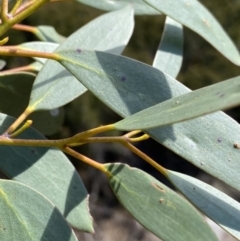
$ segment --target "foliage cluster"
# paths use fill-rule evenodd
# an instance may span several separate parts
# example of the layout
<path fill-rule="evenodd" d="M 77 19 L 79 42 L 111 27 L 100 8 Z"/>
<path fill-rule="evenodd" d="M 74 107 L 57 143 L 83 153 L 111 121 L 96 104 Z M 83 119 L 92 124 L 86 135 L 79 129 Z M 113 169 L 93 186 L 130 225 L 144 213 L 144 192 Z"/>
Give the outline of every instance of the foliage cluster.
<path fill-rule="evenodd" d="M 86 232 L 93 233 L 93 223 L 88 206 L 88 195 L 80 177 L 64 153 L 74 157 L 104 173 L 116 197 L 138 222 L 164 241 L 203 241 L 208 240 L 213 241 L 218 239 L 203 219 L 202 212 L 233 236 L 240 240 L 240 204 L 230 197 L 217 189 L 192 177 L 166 169 L 135 147 L 134 143 L 146 140 L 151 137 L 199 168 L 240 191 L 239 163 L 240 131 L 238 123 L 219 110 L 227 109 L 240 104 L 240 76 L 235 77 L 207 87 L 192 91 L 176 80 L 182 64 L 183 48 L 183 25 L 200 35 L 236 66 L 240 65 L 239 51 L 214 17 L 205 7 L 196 0 L 132 0 L 112 1 L 79 0 L 77 1 L 108 12 L 90 22 L 66 38 L 57 33 L 52 26 L 26 26 L 19 23 L 43 5 L 56 0 L 20 0 L 12 1 L 2 0 L 0 33 L 2 37 L 10 29 L 32 32 L 41 41 L 24 43 L 14 46 L 7 45 L 8 37 L 3 38 L 0 42 L 0 55 L 26 57 L 35 59 L 30 65 L 1 71 L 0 76 L 0 168 L 11 180 L 0 179 L 0 240 L 78 240 L 70 226 Z M 116 123 L 105 125 L 76 134 L 68 139 L 48 140 L 43 136 L 54 132 L 61 124 L 62 115 L 59 108 L 77 98 L 88 90 L 124 119 Z M 167 15 L 164 30 L 152 66 L 125 57 L 121 54 L 128 43 L 134 28 L 134 15 Z M 181 196 L 145 172 L 122 163 L 112 163 L 102 164 L 74 150 L 76 146 L 104 142 L 114 142 L 124 146 L 154 167 L 181 192 Z M 108 136 L 105 132 L 116 130 L 129 131 L 121 136 Z M 47 121 L 40 135 L 31 125 L 40 127 Z M 5 65 L 5 61 L 1 61 L 1 70 Z"/>

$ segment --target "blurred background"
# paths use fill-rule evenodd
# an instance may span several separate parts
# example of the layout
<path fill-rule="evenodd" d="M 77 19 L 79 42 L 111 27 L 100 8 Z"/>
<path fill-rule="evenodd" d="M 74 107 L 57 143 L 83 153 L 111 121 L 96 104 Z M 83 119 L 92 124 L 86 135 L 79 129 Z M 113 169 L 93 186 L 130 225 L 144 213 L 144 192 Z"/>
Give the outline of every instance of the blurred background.
<path fill-rule="evenodd" d="M 94 241 L 99 240 L 110 241 L 134 241 L 140 240 L 151 241 L 160 240 L 143 228 L 123 209 L 114 196 L 104 176 L 93 168 L 89 167 L 70 157 L 70 159 L 79 172 L 90 194 L 90 204 L 91 212 L 95 221 L 95 235 L 85 234 L 78 231 L 79 240 Z M 184 28 L 184 52 L 182 69 L 177 79 L 188 87 L 194 90 L 235 76 L 240 75 L 240 68 L 234 65 L 226 59 L 198 35 L 188 29 Z M 87 92 L 60 110 L 62 123 L 55 133 L 47 133 L 47 138 L 65 138 L 87 129 L 119 121 L 120 117 L 104 105 L 89 92 Z M 47 4 L 21 23 L 34 26 L 41 25 L 52 25 L 62 36 L 68 36 L 82 26 L 105 12 L 103 12 L 81 4 L 75 1 L 62 1 Z M 136 26 L 130 42 L 122 54 L 151 65 L 160 40 L 164 25 L 165 16 L 135 16 Z M 143 151 L 166 168 L 184 173 L 201 179 L 224 191 L 239 201 L 240 197 L 238 193 L 231 188 L 204 173 L 151 139 L 136 145 Z M 94 144 L 78 147 L 78 151 L 102 163 L 111 162 L 124 162 L 148 172 L 159 180 L 168 185 L 167 181 L 153 168 L 121 146 L 116 144 Z M 209 1 L 204 0 L 200 1 L 213 13 L 240 50 L 240 33 L 239 29 L 240 17 L 240 1 L 236 0 Z M 8 34 L 10 38 L 9 44 L 19 44 L 24 42 L 38 40 L 31 33 L 12 30 Z M 26 58 L 5 58 L 7 62 L 6 69 L 22 66 L 31 62 Z M 240 122 L 240 107 L 226 112 L 236 120 Z M 217 229 L 222 240 L 233 240 Z"/>

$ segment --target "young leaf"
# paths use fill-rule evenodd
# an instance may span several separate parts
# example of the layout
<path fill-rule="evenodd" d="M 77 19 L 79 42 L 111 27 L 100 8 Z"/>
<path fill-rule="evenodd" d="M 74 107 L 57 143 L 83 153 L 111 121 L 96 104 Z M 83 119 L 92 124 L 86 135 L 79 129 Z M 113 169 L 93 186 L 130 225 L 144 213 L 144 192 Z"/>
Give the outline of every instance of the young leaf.
<path fill-rule="evenodd" d="M 143 1 L 141 0 L 123 0 L 119 1 L 105 0 L 97 0 L 99 1 L 91 0 L 76 0 L 79 2 L 92 7 L 106 11 L 111 11 L 118 10 L 130 5 L 134 7 L 134 11 L 136 15 L 145 15 L 143 14 L 153 15 L 160 14 L 159 11 L 151 7 Z"/>
<path fill-rule="evenodd" d="M 0 70 L 1 70 L 5 67 L 6 63 L 6 61 L 0 59 Z"/>
<path fill-rule="evenodd" d="M 213 240 L 217 241 L 217 239 L 210 228 L 206 223 L 203 218 L 191 204 L 179 195 L 146 173 L 136 168 L 131 168 L 127 165 L 123 164 L 105 164 L 105 167 L 108 171 L 110 175 L 109 180 L 110 185 L 114 193 L 122 204 L 133 216 L 137 220 L 145 227 L 164 241 L 207 241 Z"/>
<path fill-rule="evenodd" d="M 20 240 L 36 240 L 47 241 L 51 240 L 66 241 L 78 241 L 74 233 L 56 207 L 47 199 L 34 190 L 20 183 L 7 180 L 0 180 L 0 204 L 1 208 L 0 211 L 1 223 L 0 232 L 1 240 L 7 241 Z"/>
<path fill-rule="evenodd" d="M 66 58 L 60 62 L 70 71 L 95 95 L 103 102 L 121 116 L 125 117 L 147 108 L 175 96 L 178 96 L 190 92 L 190 90 L 179 82 L 167 75 L 156 69 L 139 62 L 120 56 L 116 56 L 105 53 L 86 51 L 82 51 L 80 54 L 76 50 L 58 53 Z M 151 137 L 201 169 L 225 182 L 236 189 L 240 190 L 240 171 L 239 150 L 234 148 L 234 142 L 239 142 L 240 130 L 239 124 L 231 118 L 222 112 L 216 113 L 192 120 L 151 130 L 147 132 Z M 234 175 L 234 182 L 231 180 Z M 92 69 L 87 67 L 92 65 Z"/>
<path fill-rule="evenodd" d="M 154 67 L 169 75 L 174 78 L 176 78 L 180 70 L 182 64 L 183 44 L 183 30 L 182 25 L 168 17 L 167 16 L 165 23 L 164 29 L 161 41 L 154 59 L 153 66 Z"/>
<path fill-rule="evenodd" d="M 81 52 L 81 48 L 96 49 L 109 52 L 116 54 L 120 54 L 121 53 L 131 37 L 134 25 L 133 10 L 130 6 L 121 10 L 103 15 L 89 23 L 74 33 L 59 46 L 58 50 L 62 50 L 70 48 L 76 48 L 78 52 Z M 71 101 L 88 90 L 73 77 L 67 70 L 57 63 L 55 61 L 49 60 L 44 66 L 37 77 L 34 83 L 31 95 L 31 100 L 29 105 L 36 110 L 47 110 L 57 108 Z"/>
<path fill-rule="evenodd" d="M 221 53 L 227 58 L 235 64 L 240 66 L 240 57 L 238 49 L 236 47 L 215 18 L 212 15 L 199 1 L 195 0 L 177 0 L 179 1 L 171 0 L 166 1 L 164 0 L 143 0 L 157 10 L 165 14 L 180 23 L 186 26 L 200 35 Z"/>
<path fill-rule="evenodd" d="M 194 118 L 220 110 L 229 108 L 240 104 L 240 76 L 206 87 L 197 90 L 171 99 L 146 109 L 140 112 L 128 117 L 121 121 L 115 124 L 116 129 L 123 130 L 134 130 L 138 129 L 145 130 L 154 128 L 179 122 Z"/>
<path fill-rule="evenodd" d="M 201 211 L 233 236 L 239 240 L 240 238 L 240 204 L 236 201 L 227 195 L 213 187 L 199 180 L 189 176 L 179 173 L 171 171 L 167 171 L 167 176 L 173 185 L 191 202 Z"/>
<path fill-rule="evenodd" d="M 52 148 L 5 146 L 0 145 L 0 151 L 1 155 L 0 160 L 0 168 L 9 178 L 25 184 L 39 192 L 56 205 L 63 215 L 72 226 L 78 229 L 89 232 L 93 232 L 92 219 L 89 213 L 88 204 L 88 197 L 87 192 L 78 174 L 73 166 L 64 154 L 60 151 Z M 45 138 L 32 128 L 29 128 L 19 135 L 18 138 L 25 139 L 36 139 L 40 140 Z M 2 133 L 13 123 L 14 119 L 1 113 L 0 115 L 0 133 Z"/>

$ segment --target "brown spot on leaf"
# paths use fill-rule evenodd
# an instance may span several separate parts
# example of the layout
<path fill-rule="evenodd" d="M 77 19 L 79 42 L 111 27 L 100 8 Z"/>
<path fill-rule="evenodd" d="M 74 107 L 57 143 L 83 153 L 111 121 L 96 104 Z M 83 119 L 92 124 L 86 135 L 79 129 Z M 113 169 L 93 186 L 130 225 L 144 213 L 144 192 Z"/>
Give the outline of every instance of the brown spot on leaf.
<path fill-rule="evenodd" d="M 233 146 L 234 148 L 239 149 L 240 149 L 240 144 L 238 143 L 234 143 Z"/>
<path fill-rule="evenodd" d="M 162 187 L 155 183 L 152 183 L 152 184 L 154 187 L 162 192 L 166 192 L 165 191 Z"/>
<path fill-rule="evenodd" d="M 164 203 L 164 199 L 160 198 L 162 199 L 159 199 L 159 201 L 160 203 Z"/>

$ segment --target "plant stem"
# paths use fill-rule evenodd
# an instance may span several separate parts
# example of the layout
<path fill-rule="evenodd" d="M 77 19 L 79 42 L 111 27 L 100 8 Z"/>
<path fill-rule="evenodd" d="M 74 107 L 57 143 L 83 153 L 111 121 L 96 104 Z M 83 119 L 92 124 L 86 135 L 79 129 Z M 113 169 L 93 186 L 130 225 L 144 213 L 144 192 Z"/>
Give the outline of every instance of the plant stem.
<path fill-rule="evenodd" d="M 156 169 L 163 175 L 166 177 L 167 177 L 167 170 L 163 167 L 157 163 L 152 159 L 144 153 L 130 143 L 128 142 L 129 143 L 124 143 L 124 147 L 125 146 L 130 150 L 140 157 L 147 162 Z"/>
<path fill-rule="evenodd" d="M 17 128 L 27 117 L 28 116 L 33 112 L 33 109 L 27 107 L 25 110 L 16 120 L 4 133 L 6 135 L 8 135 L 14 132 Z"/>
<path fill-rule="evenodd" d="M 9 56 L 29 57 L 37 57 L 51 59 L 58 61 L 59 60 L 59 56 L 53 53 L 43 52 L 28 50 L 24 50 L 22 49 L 18 46 L 0 46 L 0 55 Z"/>
<path fill-rule="evenodd" d="M 12 26 L 12 29 L 18 30 L 25 31 L 33 33 L 37 32 L 36 31 L 36 27 L 26 25 L 20 24 L 14 24 L 16 25 Z"/>
<path fill-rule="evenodd" d="M 22 0 L 16 0 L 16 2 L 10 13 L 11 16 L 14 16 L 15 14 L 22 2 Z"/>
<path fill-rule="evenodd" d="M 105 174 L 109 177 L 111 176 L 111 173 L 105 169 L 104 165 L 93 160 L 79 153 L 68 147 L 65 147 L 61 150 L 64 152 L 74 157 L 91 166 L 99 170 Z"/>
<path fill-rule="evenodd" d="M 20 12 L 18 12 L 17 10 L 16 15 L 9 19 L 6 19 L 7 16 L 3 14 L 4 13 L 6 13 L 6 9 L 5 5 L 8 4 L 8 0 L 3 0 L 2 2 L 2 17 L 5 17 L 3 18 L 2 19 L 2 23 L 0 26 L 0 36 L 1 36 L 9 29 L 14 25 L 20 22 L 27 17 L 33 13 L 39 8 L 43 5 L 48 2 L 50 2 L 50 0 L 40 0 L 30 1 L 31 5 L 29 5 Z"/>
<path fill-rule="evenodd" d="M 23 132 L 32 125 L 32 120 L 28 120 L 28 122 L 27 120 L 25 124 L 24 122 L 24 125 L 19 129 L 17 131 L 13 133 L 8 137 L 13 138 L 15 137 Z"/>
<path fill-rule="evenodd" d="M 6 23 L 8 20 L 8 0 L 2 0 L 2 5 L 1 14 L 1 18 L 2 24 Z"/>

